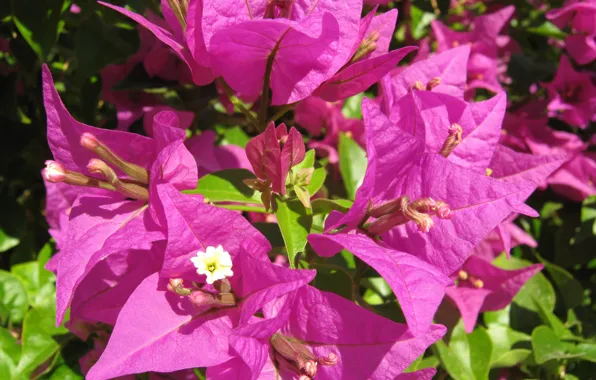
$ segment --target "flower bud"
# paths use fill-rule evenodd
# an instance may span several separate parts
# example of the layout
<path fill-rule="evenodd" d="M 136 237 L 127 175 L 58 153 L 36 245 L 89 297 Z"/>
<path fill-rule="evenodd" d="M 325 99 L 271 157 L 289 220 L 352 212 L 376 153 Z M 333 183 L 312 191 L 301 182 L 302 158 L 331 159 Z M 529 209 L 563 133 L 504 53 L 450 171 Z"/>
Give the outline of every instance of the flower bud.
<path fill-rule="evenodd" d="M 93 151 L 100 146 L 100 142 L 99 141 L 93 134 L 89 133 L 84 133 L 81 135 L 80 142 L 81 146 L 82 146 L 87 149 Z"/>
<path fill-rule="evenodd" d="M 446 203 L 442 202 L 438 202 L 436 207 L 435 210 L 435 214 L 441 219 L 450 219 L 452 215 L 452 212 L 449 205 Z"/>
<path fill-rule="evenodd" d="M 459 124 L 455 123 L 448 127 L 449 134 L 439 152 L 443 157 L 448 157 L 449 155 L 462 140 L 463 128 Z"/>
<path fill-rule="evenodd" d="M 112 151 L 95 136 L 90 133 L 83 133 L 80 139 L 80 144 L 85 148 L 94 152 L 102 160 L 121 170 L 135 180 L 143 184 L 149 184 L 149 175 L 147 170 L 140 166 L 126 161 Z"/>
<path fill-rule="evenodd" d="M 49 182 L 55 183 L 64 182 L 66 174 L 66 170 L 64 166 L 60 163 L 52 160 L 48 160 L 44 162 L 46 166 L 42 171 L 42 175 L 45 180 Z"/>
<path fill-rule="evenodd" d="M 329 366 L 336 365 L 338 361 L 338 359 L 337 355 L 333 353 L 329 353 L 329 355 L 325 357 L 326 356 L 321 356 L 317 358 L 317 362 L 322 365 Z"/>

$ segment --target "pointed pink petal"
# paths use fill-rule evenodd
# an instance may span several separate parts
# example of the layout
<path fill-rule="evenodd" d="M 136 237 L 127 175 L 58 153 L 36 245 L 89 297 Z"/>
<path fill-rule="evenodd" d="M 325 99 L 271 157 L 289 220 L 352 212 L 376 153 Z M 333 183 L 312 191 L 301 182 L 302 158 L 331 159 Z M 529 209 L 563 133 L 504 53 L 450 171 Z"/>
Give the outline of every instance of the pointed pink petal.
<path fill-rule="evenodd" d="M 332 77 L 319 88 L 314 94 L 328 101 L 336 101 L 349 97 L 366 90 L 398 64 L 404 56 L 417 48 L 414 47 L 405 47 L 386 54 L 377 56 L 359 61 L 346 67 Z"/>
<path fill-rule="evenodd" d="M 305 341 L 315 355 L 324 356 L 334 352 L 338 357 L 338 364 L 331 366 L 319 366 L 317 375 L 324 379 L 380 379 L 395 378 L 433 343 L 442 337 L 446 331 L 444 327 L 439 325 L 431 325 L 429 329 L 415 336 L 409 332 L 406 325 L 401 325 L 379 316 L 333 293 L 323 292 L 309 286 L 299 290 L 288 322 L 282 333 L 288 336 Z"/>
<path fill-rule="evenodd" d="M 391 105 L 409 92 L 417 80 L 426 85 L 432 78 L 441 78 L 441 84 L 431 90 L 437 92 L 448 94 L 462 99 L 466 84 L 467 76 L 466 69 L 471 46 L 465 45 L 444 52 L 435 54 L 428 59 L 411 64 L 398 74 L 392 77 L 390 90 L 393 98 Z M 385 92 L 384 96 L 388 96 Z"/>
<path fill-rule="evenodd" d="M 474 329 L 480 310 L 491 291 L 487 289 L 481 289 L 461 287 L 454 286 L 446 289 L 446 294 L 452 302 L 456 305 L 460 312 L 464 325 L 465 331 L 470 334 Z"/>
<path fill-rule="evenodd" d="M 184 195 L 167 183 L 157 187 L 159 196 L 166 212 L 168 243 L 165 254 L 164 263 L 161 273 L 164 276 L 173 277 L 196 271 L 190 259 L 199 249 L 204 251 L 208 246 L 216 246 L 221 245 L 233 258 L 239 253 L 243 242 L 253 240 L 257 243 L 258 248 L 252 252 L 255 257 L 269 261 L 267 253 L 270 249 L 270 245 L 266 238 L 257 231 L 242 215 L 232 211 L 208 205 L 203 202 L 202 196 Z"/>
<path fill-rule="evenodd" d="M 149 235 L 144 229 L 145 217 L 143 203 L 139 201 L 119 201 L 113 197 L 99 196 L 81 196 L 72 208 L 67 238 L 65 246 L 60 253 L 57 278 L 57 325 L 61 322 L 65 312 L 69 305 L 76 288 L 97 262 L 110 255 L 128 248 L 148 249 L 154 239 L 158 239 L 161 234 Z"/>
<path fill-rule="evenodd" d="M 445 287 L 453 282 L 435 268 L 412 255 L 388 248 L 382 247 L 363 234 L 340 234 L 309 235 L 308 240 L 316 251 L 324 254 L 326 248 L 329 248 L 327 241 L 340 245 L 371 266 L 387 281 L 394 292 L 398 300 L 411 332 L 415 335 L 426 331 L 431 324 L 434 315 L 443 297 Z"/>
<path fill-rule="evenodd" d="M 184 61 L 191 71 L 194 83 L 198 85 L 205 85 L 213 81 L 214 77 L 210 69 L 199 65 L 194 60 L 186 45 L 185 41 L 179 39 L 169 31 L 151 22 L 144 17 L 128 10 L 128 9 L 120 7 L 100 1 L 98 3 L 114 10 L 130 18 L 153 33 L 158 39 L 174 50 L 180 58 Z"/>
<path fill-rule="evenodd" d="M 191 304 L 188 298 L 178 296 L 166 290 L 167 279 L 161 280 L 156 272 L 144 280 L 135 290 L 119 314 L 116 325 L 104 352 L 87 376 L 89 380 L 102 380 L 133 373 L 141 373 L 149 371 L 171 372 L 187 368 L 214 366 L 230 359 L 228 351 L 228 339 L 234 319 L 234 309 L 214 309 L 201 315 L 201 310 Z"/>
<path fill-rule="evenodd" d="M 94 134 L 100 140 L 109 146 L 112 151 L 124 159 L 148 169 L 156 155 L 154 142 L 150 139 L 136 134 L 119 131 L 114 131 L 92 127 L 76 121 L 69 113 L 62 102 L 55 87 L 49 68 L 45 64 L 42 68 L 44 103 L 47 116 L 47 131 L 48 143 L 56 161 L 60 162 L 68 169 L 79 172 L 87 173 L 87 164 L 91 158 L 96 158 L 95 154 L 81 146 L 80 141 L 81 135 L 86 132 Z"/>

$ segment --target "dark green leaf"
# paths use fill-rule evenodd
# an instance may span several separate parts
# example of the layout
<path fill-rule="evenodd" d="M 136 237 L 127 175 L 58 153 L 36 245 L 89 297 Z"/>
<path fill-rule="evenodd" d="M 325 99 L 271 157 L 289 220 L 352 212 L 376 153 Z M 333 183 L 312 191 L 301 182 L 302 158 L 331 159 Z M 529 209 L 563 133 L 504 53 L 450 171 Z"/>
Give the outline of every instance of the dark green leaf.
<path fill-rule="evenodd" d="M 539 311 L 538 304 L 542 304 L 546 310 L 553 312 L 556 299 L 554 288 L 542 273 L 538 273 L 530 278 L 515 297 L 514 302 L 520 306 L 535 312 Z M 512 257 L 509 261 L 505 255 L 500 255 L 494 262 L 495 265 L 505 269 L 519 269 L 532 264 L 530 262 Z"/>
<path fill-rule="evenodd" d="M 43 248 L 38 257 L 38 261 L 18 264 L 14 265 L 11 269 L 12 274 L 18 277 L 26 287 L 30 304 L 34 307 L 40 307 L 47 306 L 55 301 L 53 296 L 55 275 L 43 268 L 51 255 L 51 246 L 47 243 Z"/>
<path fill-rule="evenodd" d="M 17 340 L 8 329 L 0 327 L 0 379 L 13 379 L 16 372 L 16 368 L 20 358 L 21 352 L 21 347 Z"/>
<path fill-rule="evenodd" d="M 556 26 L 552 23 L 548 21 L 544 21 L 540 26 L 527 28 L 528 32 L 536 34 L 543 36 L 548 37 L 559 39 L 564 39 L 568 35 L 562 31 Z"/>
<path fill-rule="evenodd" d="M 584 300 L 584 291 L 582 285 L 566 270 L 561 267 L 551 263 L 538 256 L 540 262 L 544 264 L 547 271 L 554 282 L 560 293 L 567 309 L 573 308 L 582 304 Z"/>
<path fill-rule="evenodd" d="M 490 360 L 486 359 L 491 357 L 493 348 L 490 337 L 486 330 L 482 327 L 478 327 L 470 334 L 467 337 L 469 348 L 470 362 L 472 371 L 476 379 L 479 380 L 487 379 L 490 368 Z"/>
<path fill-rule="evenodd" d="M 20 361 L 17 368 L 17 372 L 21 375 L 28 375 L 36 369 L 37 367 L 51 358 L 57 353 L 65 339 L 64 334 L 68 333 L 67 329 L 63 327 L 55 327 L 55 306 L 51 305 L 40 309 L 31 309 L 26 315 L 23 326 L 22 339 L 22 353 Z"/>
<path fill-rule="evenodd" d="M 24 284 L 15 276 L 6 271 L 0 270 L 0 320 L 3 324 L 8 320 L 12 323 L 20 323 L 23 319 L 28 308 L 28 298 L 26 289 Z"/>
<path fill-rule="evenodd" d="M 346 99 L 342 108 L 342 113 L 345 118 L 362 119 L 361 104 L 364 97 L 364 93 L 360 93 L 350 97 Z"/>
<path fill-rule="evenodd" d="M 354 199 L 357 188 L 362 184 L 367 165 L 366 152 L 350 137 L 340 132 L 339 141 L 339 166 L 341 174 L 349 199 Z"/>
<path fill-rule="evenodd" d="M 410 12 L 411 20 L 410 29 L 412 36 L 414 39 L 418 40 L 424 37 L 428 32 L 429 27 L 431 23 L 436 17 L 434 13 L 426 12 L 419 8 L 415 6 L 410 6 Z"/>
<path fill-rule="evenodd" d="M 532 333 L 532 347 L 535 361 L 539 364 L 541 364 L 553 359 L 563 359 L 581 356 L 573 352 L 575 347 L 571 344 L 562 342 L 550 328 L 546 326 L 538 326 Z"/>
<path fill-rule="evenodd" d="M 273 203 L 273 210 L 276 216 L 281 232 L 287 251 L 290 264 L 292 268 L 295 266 L 295 259 L 298 254 L 304 251 L 307 242 L 307 238 L 312 224 L 312 217 L 308 215 L 306 209 L 299 200 L 285 200 L 275 197 Z"/>
<path fill-rule="evenodd" d="M 240 126 L 236 126 L 231 128 L 226 128 L 223 133 L 223 138 L 221 142 L 222 145 L 236 145 L 245 148 L 250 138 L 244 131 Z"/>
<path fill-rule="evenodd" d="M 260 193 L 248 187 L 242 180 L 256 178 L 253 173 L 245 169 L 230 169 L 209 174 L 199 179 L 196 189 L 185 191 L 185 193 L 196 194 L 201 194 L 207 198 L 212 202 L 239 202 L 255 204 L 261 204 Z"/>
<path fill-rule="evenodd" d="M 42 62 L 46 59 L 64 26 L 64 21 L 61 16 L 63 11 L 65 11 L 70 3 L 70 1 L 58 0 L 15 0 L 13 3 L 13 19 L 16 26 L 20 33 Z"/>
<path fill-rule="evenodd" d="M 353 202 L 348 200 L 340 199 L 333 200 L 324 198 L 314 199 L 311 203 L 313 211 L 313 214 L 328 214 L 335 210 L 344 213 L 348 211 L 351 206 Z"/>

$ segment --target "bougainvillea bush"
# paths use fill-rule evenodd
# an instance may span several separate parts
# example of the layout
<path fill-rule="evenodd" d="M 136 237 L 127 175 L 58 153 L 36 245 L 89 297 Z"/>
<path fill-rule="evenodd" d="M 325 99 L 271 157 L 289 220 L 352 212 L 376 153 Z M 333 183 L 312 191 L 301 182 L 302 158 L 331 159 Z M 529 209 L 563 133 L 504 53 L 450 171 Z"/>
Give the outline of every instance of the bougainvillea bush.
<path fill-rule="evenodd" d="M 541 1 L 407 0 L 112 0 L 10 0 L 0 4 L 0 117 L 2 126 L 0 180 L 0 379 L 457 379 L 592 379 L 596 373 L 596 310 L 592 300 L 596 286 L 596 4 L 594 0 Z"/>

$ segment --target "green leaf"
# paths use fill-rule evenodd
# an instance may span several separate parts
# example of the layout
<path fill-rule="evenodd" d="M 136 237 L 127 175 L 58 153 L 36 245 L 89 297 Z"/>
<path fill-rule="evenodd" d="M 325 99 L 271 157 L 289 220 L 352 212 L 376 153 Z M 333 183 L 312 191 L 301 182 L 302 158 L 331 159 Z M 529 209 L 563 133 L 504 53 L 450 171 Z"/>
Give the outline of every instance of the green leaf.
<path fill-rule="evenodd" d="M 231 128 L 225 128 L 222 133 L 223 137 L 220 145 L 236 145 L 245 148 L 250 138 L 242 128 L 238 126 L 235 126 Z"/>
<path fill-rule="evenodd" d="M 469 367 L 458 358 L 454 351 L 451 347 L 447 346 L 443 340 L 438 340 L 433 347 L 436 351 L 438 357 L 442 365 L 447 371 L 452 378 L 456 380 L 474 380 L 474 375 Z"/>
<path fill-rule="evenodd" d="M 485 328 L 481 327 L 477 327 L 472 333 L 467 335 L 467 338 L 469 347 L 471 368 L 475 378 L 479 380 L 488 378 L 488 374 L 490 370 L 490 360 L 487 360 L 487 357 L 491 357 L 493 348 L 491 340 Z"/>
<path fill-rule="evenodd" d="M 559 266 L 551 263 L 542 258 L 541 256 L 537 255 L 540 262 L 544 265 L 550 276 L 559 290 L 567 309 L 573 308 L 582 304 L 584 300 L 584 291 L 582 285 L 575 279 L 571 273 Z"/>
<path fill-rule="evenodd" d="M 38 257 L 38 261 L 19 264 L 14 265 L 10 271 L 21 280 L 27 290 L 30 304 L 34 307 L 40 307 L 48 305 L 55 302 L 53 295 L 55 289 L 54 287 L 55 275 L 43 267 L 51 255 L 52 250 L 50 245 L 46 244 L 39 253 Z"/>
<path fill-rule="evenodd" d="M 253 173 L 245 169 L 230 169 L 209 174 L 199 179 L 196 189 L 185 191 L 185 193 L 194 194 L 201 194 L 207 198 L 212 202 L 238 202 L 256 204 L 261 204 L 260 193 L 248 187 L 242 180 L 256 178 Z"/>
<path fill-rule="evenodd" d="M 346 99 L 342 108 L 342 113 L 345 118 L 362 119 L 361 104 L 364 97 L 364 93 L 362 92 Z"/>
<path fill-rule="evenodd" d="M 501 310 L 484 312 L 483 317 L 486 324 L 490 329 L 490 325 L 494 324 L 506 326 L 510 326 L 510 305 Z"/>
<path fill-rule="evenodd" d="M 338 199 L 334 200 L 324 198 L 314 199 L 311 203 L 312 205 L 313 214 L 328 214 L 335 210 L 343 213 L 347 212 L 353 203 L 352 201 L 342 199 Z"/>
<path fill-rule="evenodd" d="M 295 268 L 295 259 L 298 254 L 303 252 L 307 243 L 307 239 L 312 223 L 312 217 L 308 215 L 306 210 L 300 201 L 287 199 L 283 200 L 276 196 L 273 201 L 273 210 L 277 219 L 286 248 L 291 268 Z"/>
<path fill-rule="evenodd" d="M 83 380 L 84 378 L 82 375 L 74 370 L 66 364 L 62 364 L 55 368 L 48 380 Z"/>
<path fill-rule="evenodd" d="M 434 13 L 426 12 L 419 8 L 415 6 L 410 6 L 410 15 L 411 19 L 410 30 L 413 38 L 418 40 L 424 37 L 428 32 L 428 28 L 432 21 L 436 19 L 436 15 Z"/>
<path fill-rule="evenodd" d="M 564 39 L 568 35 L 556 26 L 552 22 L 546 21 L 540 25 L 536 27 L 531 27 L 527 28 L 527 32 L 543 36 L 548 37 L 559 39 Z"/>
<path fill-rule="evenodd" d="M 539 326 L 532 331 L 532 349 L 534 354 L 534 358 L 537 363 L 541 364 L 553 359 L 565 359 L 580 356 L 579 354 L 573 352 L 575 348 L 572 344 L 562 342 L 550 328 L 546 326 Z"/>
<path fill-rule="evenodd" d="M 551 312 L 554 310 L 556 299 L 554 288 L 542 273 L 538 273 L 525 283 L 513 300 L 517 305 L 535 312 L 539 312 L 539 304 L 543 305 L 544 309 Z M 500 255 L 493 263 L 497 266 L 506 269 L 519 269 L 531 265 L 529 261 L 518 259 L 512 256 L 509 261 L 505 255 Z"/>
<path fill-rule="evenodd" d="M 517 365 L 522 362 L 531 355 L 532 351 L 528 349 L 513 349 L 503 354 L 498 360 L 497 360 L 492 363 L 491 368 L 502 368 L 513 367 Z"/>
<path fill-rule="evenodd" d="M 20 358 L 21 352 L 21 347 L 17 340 L 8 329 L 0 327 L 0 379 L 13 379 L 16 372 L 16 368 Z"/>
<path fill-rule="evenodd" d="M 4 194 L 0 199 L 0 252 L 4 252 L 20 244 L 21 239 L 26 231 L 26 225 L 25 212 L 24 208 L 17 203 L 15 199 L 9 197 L 8 195 Z"/>
<path fill-rule="evenodd" d="M 301 169 L 315 167 L 314 171 L 311 178 L 310 183 L 306 187 L 310 195 L 313 196 L 323 185 L 325 181 L 326 176 L 326 172 L 325 168 L 317 164 L 315 160 L 315 151 L 316 150 L 312 149 L 306 152 L 304 160 L 298 164 L 294 166 L 291 170 L 295 173 Z M 290 184 L 290 175 L 286 180 L 286 185 Z"/>
<path fill-rule="evenodd" d="M 494 368 L 505 367 L 517 364 L 506 365 L 503 363 L 509 363 L 516 358 L 524 355 L 521 352 L 516 355 L 510 355 L 511 347 L 515 344 L 521 341 L 530 341 L 531 337 L 528 335 L 514 330 L 509 327 L 496 324 L 491 324 L 487 331 L 493 345 L 493 349 L 491 357 L 491 367 Z M 525 360 L 525 356 L 524 358 L 519 361 Z"/>
<path fill-rule="evenodd" d="M 13 20 L 17 29 L 42 62 L 46 59 L 64 26 L 64 22 L 61 16 L 63 11 L 67 9 L 71 1 L 57 0 L 19 0 L 13 2 Z"/>
<path fill-rule="evenodd" d="M 339 141 L 339 165 L 340 171 L 347 193 L 349 199 L 353 200 L 357 189 L 362 183 L 367 165 L 366 152 L 350 137 L 340 132 Z"/>
<path fill-rule="evenodd" d="M 576 346 L 576 352 L 581 355 L 580 357 L 581 359 L 596 363 L 596 344 L 594 343 L 581 343 Z"/>
<path fill-rule="evenodd" d="M 345 269 L 338 266 L 321 263 L 312 263 L 311 268 L 317 270 L 317 275 L 313 282 L 313 286 L 321 290 L 335 293 L 349 300 L 352 300 L 353 281 L 351 276 Z"/>
<path fill-rule="evenodd" d="M 7 320 L 13 323 L 20 323 L 23 319 L 28 308 L 28 298 L 26 289 L 24 284 L 15 276 L 6 271 L 0 270 L 0 321 L 3 325 Z"/>
<path fill-rule="evenodd" d="M 28 375 L 34 371 L 37 367 L 53 357 L 59 350 L 61 346 L 66 340 L 65 334 L 69 332 L 64 326 L 55 327 L 55 304 L 50 306 L 37 309 L 31 309 L 27 314 L 23 323 L 22 342 L 22 354 L 16 371 L 21 375 Z"/>
<path fill-rule="evenodd" d="M 16 246 L 20 243 L 20 239 L 14 237 L 9 235 L 1 228 L 0 229 L 0 252 L 4 252 Z"/>

